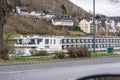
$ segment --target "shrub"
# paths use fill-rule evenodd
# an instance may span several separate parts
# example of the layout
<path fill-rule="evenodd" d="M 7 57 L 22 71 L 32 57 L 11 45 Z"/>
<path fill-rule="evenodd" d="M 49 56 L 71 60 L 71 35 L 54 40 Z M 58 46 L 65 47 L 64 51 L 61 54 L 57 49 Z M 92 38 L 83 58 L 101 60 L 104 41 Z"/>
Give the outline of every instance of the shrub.
<path fill-rule="evenodd" d="M 7 40 L 3 42 L 3 47 L 0 52 L 0 58 L 6 60 L 10 59 L 9 58 L 10 52 L 13 48 L 13 46 L 9 45 L 7 41 Z"/>
<path fill-rule="evenodd" d="M 33 49 L 31 49 L 30 52 L 32 56 L 36 54 L 37 50 Z"/>
<path fill-rule="evenodd" d="M 80 47 L 76 48 L 69 48 L 67 54 L 70 55 L 68 56 L 72 58 L 83 57 L 90 57 L 91 56 L 91 52 L 89 51 L 87 47 Z"/>
<path fill-rule="evenodd" d="M 54 58 L 63 59 L 67 58 L 66 57 L 65 55 L 66 53 L 61 51 L 59 52 L 54 52 L 55 56 Z"/>
<path fill-rule="evenodd" d="M 34 56 L 48 56 L 48 52 L 44 50 L 40 51 L 33 50 L 35 51 L 31 51 L 31 55 Z"/>
<path fill-rule="evenodd" d="M 0 57 L 2 58 L 0 59 L 8 60 L 9 58 L 8 53 L 9 49 L 7 48 L 3 48 L 0 52 L 1 53 Z"/>
<path fill-rule="evenodd" d="M 69 48 L 67 54 L 72 58 L 76 58 L 77 56 L 77 52 L 76 48 Z"/>

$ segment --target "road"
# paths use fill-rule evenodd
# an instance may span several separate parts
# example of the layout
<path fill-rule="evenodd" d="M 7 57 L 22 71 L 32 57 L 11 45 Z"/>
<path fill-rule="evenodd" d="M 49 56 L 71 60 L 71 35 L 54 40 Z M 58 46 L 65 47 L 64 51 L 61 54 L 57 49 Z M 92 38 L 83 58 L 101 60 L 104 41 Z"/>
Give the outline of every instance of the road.
<path fill-rule="evenodd" d="M 120 72 L 120 57 L 112 57 L 110 58 L 99 58 L 79 60 L 69 61 L 59 62 L 43 63 L 34 64 L 20 65 L 1 66 L 0 67 L 0 80 L 68 80 L 81 77 L 81 76 L 88 75 L 96 73 L 98 74 L 103 72 L 103 71 L 108 73 L 119 72 Z"/>

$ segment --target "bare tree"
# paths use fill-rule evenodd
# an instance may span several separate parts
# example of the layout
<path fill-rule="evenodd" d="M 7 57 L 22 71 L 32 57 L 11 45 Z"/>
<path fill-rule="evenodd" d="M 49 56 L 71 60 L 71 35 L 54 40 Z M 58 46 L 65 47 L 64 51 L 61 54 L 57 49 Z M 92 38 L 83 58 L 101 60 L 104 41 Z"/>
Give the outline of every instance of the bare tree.
<path fill-rule="evenodd" d="M 3 27 L 5 15 L 5 13 L 4 9 L 2 5 L 2 0 L 0 0 L 0 53 L 3 48 Z M 0 59 L 1 57 L 1 52 L 0 54 Z"/>

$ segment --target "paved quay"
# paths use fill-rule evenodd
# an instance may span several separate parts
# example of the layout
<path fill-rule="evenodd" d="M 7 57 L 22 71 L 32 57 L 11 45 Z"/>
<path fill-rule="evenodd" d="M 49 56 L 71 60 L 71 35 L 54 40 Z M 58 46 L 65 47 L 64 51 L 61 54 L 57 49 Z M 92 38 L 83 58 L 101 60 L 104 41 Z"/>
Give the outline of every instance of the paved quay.
<path fill-rule="evenodd" d="M 58 62 L 54 61 L 56 62 L 52 61 L 54 62 L 47 62 L 39 63 L 25 64 L 10 65 L 4 65 L 0 66 L 0 74 L 3 73 L 11 72 L 18 71 L 32 70 L 39 69 L 44 69 L 62 67 L 69 67 L 74 66 L 72 67 L 76 66 L 74 67 L 79 66 L 89 65 L 104 64 L 113 63 L 120 62 L 120 57 L 102 57 L 100 58 L 90 58 L 80 59 L 66 60 L 56 61 Z"/>

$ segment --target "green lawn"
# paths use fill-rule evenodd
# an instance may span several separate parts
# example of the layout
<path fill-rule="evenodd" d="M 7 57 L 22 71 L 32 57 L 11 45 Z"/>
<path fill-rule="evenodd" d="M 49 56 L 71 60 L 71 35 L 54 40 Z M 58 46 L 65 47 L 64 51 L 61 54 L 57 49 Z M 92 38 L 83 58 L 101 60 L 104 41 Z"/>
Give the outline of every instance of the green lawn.
<path fill-rule="evenodd" d="M 74 35 L 86 35 L 86 34 L 80 31 L 70 31 L 70 33 L 72 33 Z"/>
<path fill-rule="evenodd" d="M 38 56 L 28 57 L 24 57 L 20 56 L 22 57 L 9 57 L 9 60 L 4 60 L 0 59 L 0 64 L 14 64 L 18 63 L 16 64 L 21 63 L 28 63 L 31 62 L 29 63 L 34 62 L 38 62 L 47 61 L 58 60 L 60 59 L 55 59 L 54 56 Z M 93 58 L 96 57 L 102 57 L 109 56 L 107 57 L 112 56 L 120 56 L 120 54 L 108 53 L 92 53 L 91 57 Z M 66 59 L 70 59 L 68 57 L 68 54 Z"/>
<path fill-rule="evenodd" d="M 120 56 L 120 54 L 110 53 L 92 53 L 92 55 L 90 56 L 95 57 L 101 57 L 104 56 L 102 57 L 107 56 Z"/>
<path fill-rule="evenodd" d="M 11 63 L 9 64 L 15 63 L 19 63 L 30 62 L 34 62 L 47 61 L 53 60 L 55 58 L 52 56 L 40 56 L 28 57 L 24 57 L 20 56 L 22 57 L 10 57 L 9 60 L 1 60 L 0 58 L 0 64 L 7 64 Z"/>

